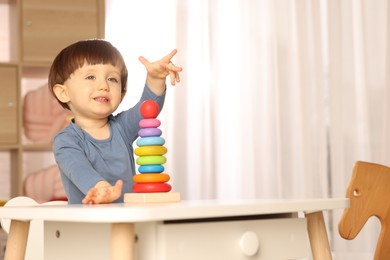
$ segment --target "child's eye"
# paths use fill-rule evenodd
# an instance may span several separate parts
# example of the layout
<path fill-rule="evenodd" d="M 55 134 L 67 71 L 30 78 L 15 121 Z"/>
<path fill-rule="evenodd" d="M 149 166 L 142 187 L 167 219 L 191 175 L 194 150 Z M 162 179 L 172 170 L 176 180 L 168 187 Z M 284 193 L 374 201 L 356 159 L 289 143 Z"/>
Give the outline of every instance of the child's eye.
<path fill-rule="evenodd" d="M 93 80 L 96 78 L 94 76 L 90 75 L 91 76 L 87 76 L 86 79 L 89 80 Z"/>
<path fill-rule="evenodd" d="M 107 81 L 115 82 L 113 83 L 118 83 L 119 82 L 116 78 L 112 77 L 111 77 L 107 79 L 109 80 Z"/>

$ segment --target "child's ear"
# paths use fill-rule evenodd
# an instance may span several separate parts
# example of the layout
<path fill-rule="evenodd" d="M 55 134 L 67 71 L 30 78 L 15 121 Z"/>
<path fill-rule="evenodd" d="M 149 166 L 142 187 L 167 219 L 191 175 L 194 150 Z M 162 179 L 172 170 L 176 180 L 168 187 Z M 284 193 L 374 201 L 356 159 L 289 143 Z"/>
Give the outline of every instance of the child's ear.
<path fill-rule="evenodd" d="M 67 89 L 65 85 L 57 84 L 54 86 L 53 87 L 53 91 L 55 94 L 58 100 L 59 100 L 63 103 L 66 103 L 70 101 L 70 100 Z"/>

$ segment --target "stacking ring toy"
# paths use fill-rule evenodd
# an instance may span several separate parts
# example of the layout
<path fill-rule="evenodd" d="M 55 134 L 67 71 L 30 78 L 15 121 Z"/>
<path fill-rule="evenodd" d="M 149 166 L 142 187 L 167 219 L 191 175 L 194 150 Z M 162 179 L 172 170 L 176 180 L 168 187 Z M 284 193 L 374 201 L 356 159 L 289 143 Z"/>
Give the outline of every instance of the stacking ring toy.
<path fill-rule="evenodd" d="M 132 188 L 134 192 L 139 193 L 144 193 L 163 192 L 168 192 L 173 188 L 167 183 L 135 183 Z"/>
<path fill-rule="evenodd" d="M 151 118 L 149 119 L 143 119 L 139 122 L 139 126 L 142 128 L 156 128 L 160 126 L 161 124 L 160 120 L 159 120 L 155 118 Z"/>
<path fill-rule="evenodd" d="M 161 136 L 162 132 L 161 129 L 157 128 L 143 128 L 139 130 L 138 135 L 141 137 L 160 136 Z"/>
<path fill-rule="evenodd" d="M 162 156 L 141 156 L 136 159 L 136 163 L 139 165 L 143 165 L 160 164 L 164 164 L 166 161 L 166 157 Z"/>
<path fill-rule="evenodd" d="M 136 144 L 141 147 L 142 146 L 149 146 L 164 145 L 165 143 L 165 139 L 161 137 L 151 136 L 153 137 L 149 137 L 139 138 L 136 143 Z"/>
<path fill-rule="evenodd" d="M 164 171 L 164 167 L 161 165 L 158 164 L 154 165 L 143 165 L 138 167 L 138 172 L 147 174 L 152 173 L 160 173 Z"/>
<path fill-rule="evenodd" d="M 158 114 L 159 110 L 158 104 L 155 101 L 151 100 L 147 100 L 142 103 L 140 108 L 140 112 L 144 119 L 145 118 L 156 118 Z"/>
<path fill-rule="evenodd" d="M 139 147 L 134 150 L 134 153 L 138 156 L 147 156 L 160 155 L 165 155 L 163 154 L 167 153 L 167 148 L 163 146 L 142 146 L 144 147 Z"/>
<path fill-rule="evenodd" d="M 156 173 L 152 174 L 137 174 L 133 176 L 133 181 L 136 183 L 163 183 L 169 181 L 170 177 L 168 174 L 162 173 Z"/>

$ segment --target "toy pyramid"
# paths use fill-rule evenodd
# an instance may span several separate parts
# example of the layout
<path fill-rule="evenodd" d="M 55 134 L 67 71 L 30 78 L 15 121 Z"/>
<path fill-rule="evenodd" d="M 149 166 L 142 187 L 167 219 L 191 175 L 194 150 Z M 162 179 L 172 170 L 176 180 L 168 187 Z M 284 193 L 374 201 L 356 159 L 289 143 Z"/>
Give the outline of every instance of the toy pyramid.
<path fill-rule="evenodd" d="M 158 128 L 161 123 L 156 117 L 157 117 L 159 109 L 158 104 L 152 100 L 146 100 L 141 105 L 140 112 L 144 119 L 141 120 L 139 124 L 141 128 L 138 133 L 140 137 L 137 141 L 137 147 L 134 152 L 138 157 L 135 162 L 139 165 L 138 172 L 140 173 L 133 176 L 133 181 L 136 183 L 132 186 L 134 193 L 126 193 L 124 196 L 124 203 L 151 203 L 174 202 L 180 201 L 180 193 L 176 192 L 171 192 L 172 186 L 166 182 L 170 181 L 170 176 L 166 173 L 164 173 L 164 168 L 163 164 L 167 161 L 165 155 L 168 149 L 164 146 L 165 142 L 164 138 L 161 137 L 162 131 Z"/>

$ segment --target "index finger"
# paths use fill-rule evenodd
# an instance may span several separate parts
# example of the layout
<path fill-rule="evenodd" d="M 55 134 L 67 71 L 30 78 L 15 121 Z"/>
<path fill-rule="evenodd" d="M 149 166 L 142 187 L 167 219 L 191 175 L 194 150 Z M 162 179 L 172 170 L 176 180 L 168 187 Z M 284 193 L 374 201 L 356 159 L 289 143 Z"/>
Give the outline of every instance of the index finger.
<path fill-rule="evenodd" d="M 146 66 L 150 63 L 149 60 L 148 61 L 145 57 L 141 56 L 138 58 L 141 63 L 145 66 Z"/>
<path fill-rule="evenodd" d="M 167 55 L 162 59 L 168 62 L 170 61 L 177 52 L 177 49 L 172 50 L 168 55 Z"/>

